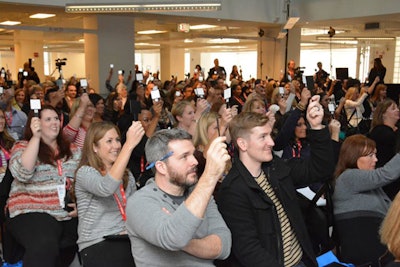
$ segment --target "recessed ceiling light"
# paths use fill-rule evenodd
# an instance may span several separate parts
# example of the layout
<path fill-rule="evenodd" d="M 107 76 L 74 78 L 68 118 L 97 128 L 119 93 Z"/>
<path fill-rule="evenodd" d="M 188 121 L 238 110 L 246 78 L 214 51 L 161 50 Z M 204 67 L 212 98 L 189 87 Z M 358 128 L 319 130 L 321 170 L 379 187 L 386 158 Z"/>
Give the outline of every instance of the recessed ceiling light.
<path fill-rule="evenodd" d="M 238 43 L 240 42 L 239 39 L 227 38 L 219 38 L 215 39 L 212 39 L 206 42 L 209 43 L 217 44 L 228 43 Z"/>
<path fill-rule="evenodd" d="M 158 47 L 161 45 L 159 44 L 142 43 L 135 43 L 135 46 L 151 46 Z"/>
<path fill-rule="evenodd" d="M 199 25 L 194 25 L 190 26 L 190 30 L 195 30 L 206 29 L 218 27 L 215 25 L 201 24 Z"/>
<path fill-rule="evenodd" d="M 29 18 L 40 19 L 44 19 L 48 18 L 53 17 L 56 15 L 54 14 L 38 13 L 36 14 L 32 14 L 34 15 L 29 16 Z"/>
<path fill-rule="evenodd" d="M 4 22 L 0 22 L 0 25 L 14 26 L 15 25 L 21 24 L 21 22 L 17 21 L 2 21 Z"/>
<path fill-rule="evenodd" d="M 191 39 L 186 39 L 185 38 L 184 43 L 193 43 L 193 40 Z"/>
<path fill-rule="evenodd" d="M 136 33 L 141 34 L 154 34 L 165 33 L 168 31 L 154 30 L 147 30 L 143 31 L 139 31 Z"/>

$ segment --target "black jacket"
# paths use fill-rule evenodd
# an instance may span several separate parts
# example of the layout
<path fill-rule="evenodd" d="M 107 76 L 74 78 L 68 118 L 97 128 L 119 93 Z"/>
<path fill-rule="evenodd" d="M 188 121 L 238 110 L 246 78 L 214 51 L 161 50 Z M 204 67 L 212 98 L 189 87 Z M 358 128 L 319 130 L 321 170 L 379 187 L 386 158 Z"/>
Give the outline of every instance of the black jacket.
<path fill-rule="evenodd" d="M 219 209 L 232 233 L 232 251 L 229 259 L 231 266 L 266 266 L 283 267 L 283 250 L 280 223 L 273 204 L 237 156 L 230 171 L 220 187 L 217 199 Z M 310 130 L 307 134 L 311 141 L 311 155 L 310 160 L 295 159 L 286 161 L 276 157 L 270 162 L 264 163 L 262 167 L 285 210 L 298 239 L 303 251 L 303 260 L 307 266 L 317 266 L 316 260 L 298 202 L 295 189 L 305 186 L 313 182 L 323 180 L 331 175 L 334 168 L 333 155 L 328 128 L 321 130 Z"/>

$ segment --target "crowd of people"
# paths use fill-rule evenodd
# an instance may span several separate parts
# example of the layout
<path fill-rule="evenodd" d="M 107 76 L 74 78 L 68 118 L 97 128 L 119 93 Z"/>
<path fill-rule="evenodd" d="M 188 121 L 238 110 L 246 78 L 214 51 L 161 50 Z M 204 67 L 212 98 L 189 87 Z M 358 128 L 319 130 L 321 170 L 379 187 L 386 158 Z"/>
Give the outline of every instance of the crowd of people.
<path fill-rule="evenodd" d="M 316 257 L 332 249 L 343 262 L 366 266 L 380 266 L 379 258 L 389 250 L 389 260 L 399 259 L 400 242 L 392 237 L 399 234 L 399 209 L 400 165 L 398 125 L 400 114 L 397 104 L 386 96 L 385 70 L 380 59 L 376 59 L 368 82 L 362 84 L 358 79 L 331 80 L 318 61 L 313 88 L 306 87 L 293 60 L 289 60 L 288 69 L 280 78 L 243 80 L 241 67 L 233 66 L 230 76 L 216 58 L 206 77 L 204 69 L 197 65 L 192 77 L 179 81 L 175 75 L 171 80 L 161 81 L 158 73 L 140 72 L 136 65 L 136 77 L 118 71 L 117 84 L 112 84 L 113 67 L 104 81 L 109 95 L 105 97 L 72 76 L 65 84 L 52 81 L 41 82 L 26 65 L 27 75 L 20 75 L 18 82 L 10 83 L 9 75 L 1 75 L 0 82 L 3 92 L 0 97 L 0 167 L 3 256 L 8 263 L 22 260 L 24 266 L 69 266 L 76 256 L 84 267 L 101 266 L 317 266 Z M 326 217 L 333 219 L 326 226 L 320 238 L 313 225 L 326 225 L 322 221 L 311 222 L 304 212 L 304 196 L 300 188 L 307 188 L 327 199 Z M 32 110 L 30 99 L 40 99 L 40 110 Z"/>

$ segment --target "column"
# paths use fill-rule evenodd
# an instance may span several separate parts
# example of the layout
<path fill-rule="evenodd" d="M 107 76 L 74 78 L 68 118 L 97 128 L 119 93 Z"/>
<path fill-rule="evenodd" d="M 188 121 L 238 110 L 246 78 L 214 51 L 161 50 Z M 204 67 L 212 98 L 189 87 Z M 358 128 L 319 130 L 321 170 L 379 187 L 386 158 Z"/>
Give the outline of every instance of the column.
<path fill-rule="evenodd" d="M 161 76 L 161 80 L 166 80 L 171 78 L 171 75 L 178 75 L 178 81 L 184 79 L 184 72 L 185 52 L 184 48 L 172 48 L 168 45 L 162 45 L 160 51 Z"/>
<path fill-rule="evenodd" d="M 39 76 L 40 80 L 43 81 L 45 80 L 44 70 L 43 47 L 43 32 L 33 31 L 19 30 L 15 30 L 14 35 L 15 62 L 16 70 L 11 70 L 13 74 L 13 79 L 17 79 L 18 68 L 23 68 L 24 63 L 28 62 L 29 58 L 33 59 L 32 65 Z"/>
<path fill-rule="evenodd" d="M 134 72 L 134 22 L 134 18 L 130 17 L 110 15 L 105 15 L 101 14 L 94 17 L 85 17 L 84 22 L 84 28 L 88 30 L 98 30 L 94 33 L 88 32 L 84 34 L 85 44 L 85 52 L 86 76 L 90 84 L 96 91 L 105 96 L 109 93 L 104 85 L 110 70 L 110 64 L 114 64 L 114 71 L 111 83 L 113 85 L 117 82 L 118 70 L 124 70 L 126 80 L 130 71 Z"/>
<path fill-rule="evenodd" d="M 258 47 L 257 78 L 265 79 L 265 77 L 272 78 L 279 80 L 281 75 L 281 71 L 285 71 L 285 39 L 275 39 L 270 38 L 258 42 Z"/>

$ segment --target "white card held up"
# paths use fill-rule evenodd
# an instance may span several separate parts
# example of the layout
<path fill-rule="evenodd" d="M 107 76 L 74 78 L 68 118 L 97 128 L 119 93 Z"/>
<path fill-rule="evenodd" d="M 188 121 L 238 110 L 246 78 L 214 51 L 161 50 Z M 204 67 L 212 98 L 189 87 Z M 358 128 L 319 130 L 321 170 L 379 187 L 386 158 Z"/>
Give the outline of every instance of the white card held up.
<path fill-rule="evenodd" d="M 231 88 L 228 88 L 224 90 L 224 98 L 225 100 L 231 98 Z"/>
<path fill-rule="evenodd" d="M 31 110 L 40 110 L 41 108 L 41 103 L 40 99 L 30 99 L 30 106 Z"/>

